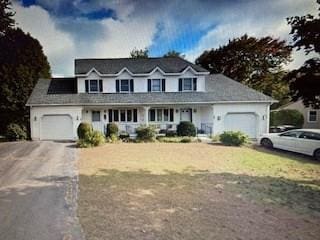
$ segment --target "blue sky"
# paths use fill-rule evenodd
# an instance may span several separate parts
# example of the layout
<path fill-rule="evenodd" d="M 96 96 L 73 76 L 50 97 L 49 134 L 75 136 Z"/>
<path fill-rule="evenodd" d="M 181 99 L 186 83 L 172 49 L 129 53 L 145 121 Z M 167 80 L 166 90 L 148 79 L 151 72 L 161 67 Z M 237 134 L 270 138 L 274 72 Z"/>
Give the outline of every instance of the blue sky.
<path fill-rule="evenodd" d="M 130 52 L 133 48 L 148 48 L 151 56 L 161 56 L 170 50 L 175 50 L 184 54 L 188 60 L 193 61 L 205 50 L 218 47 L 227 43 L 230 38 L 238 37 L 246 33 L 253 36 L 259 37 L 267 35 L 290 41 L 289 33 L 290 29 L 286 22 L 286 17 L 311 13 L 316 14 L 316 0 L 197 0 L 165 0 L 159 1 L 151 0 L 21 0 L 16 0 L 13 5 L 16 12 L 17 25 L 40 41 L 49 60 L 54 75 L 73 75 L 73 58 L 128 57 Z M 297 67 L 304 61 L 305 57 L 303 53 L 293 53 L 293 61 L 287 68 L 293 68 Z"/>

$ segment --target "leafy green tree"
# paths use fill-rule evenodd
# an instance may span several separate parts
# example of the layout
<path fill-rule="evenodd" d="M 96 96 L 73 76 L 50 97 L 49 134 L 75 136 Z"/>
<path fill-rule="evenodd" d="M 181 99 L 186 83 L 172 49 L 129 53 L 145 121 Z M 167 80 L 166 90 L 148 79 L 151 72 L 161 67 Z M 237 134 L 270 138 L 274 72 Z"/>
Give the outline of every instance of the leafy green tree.
<path fill-rule="evenodd" d="M 17 29 L 9 28 L 4 36 L 0 37 L 0 104 L 1 102 L 0 109 L 1 114 L 0 123 L 0 133 L 3 133 L 8 124 L 14 122 L 28 126 L 29 118 L 29 108 L 25 106 L 26 102 L 30 95 L 36 83 L 39 78 L 50 78 L 50 67 L 46 57 L 43 52 L 42 47 L 38 41 L 18 28 Z"/>
<path fill-rule="evenodd" d="M 291 31 L 290 33 L 293 37 L 293 47 L 300 51 L 302 48 L 307 56 L 310 52 L 314 52 L 318 55 L 317 57 L 308 59 L 300 68 L 292 71 L 284 78 L 290 85 L 290 94 L 295 102 L 296 100 L 302 99 L 305 106 L 311 106 L 314 108 L 320 108 L 320 60 L 319 56 L 320 52 L 320 17 L 316 18 L 309 14 L 308 15 L 299 17 L 300 16 L 291 17 L 287 19 L 289 24 L 291 25 Z M 320 0 L 317 0 L 317 3 L 320 4 Z"/>
<path fill-rule="evenodd" d="M 130 53 L 130 58 L 148 58 L 149 50 L 147 48 L 143 49 L 138 49 L 134 48 Z"/>
<path fill-rule="evenodd" d="M 165 55 L 164 53 L 163 57 L 176 57 L 185 58 L 185 55 L 181 54 L 181 53 L 174 50 L 172 50 L 168 51 Z"/>
<path fill-rule="evenodd" d="M 15 22 L 16 21 L 12 18 L 15 14 L 12 9 L 11 2 L 8 0 L 0 0 L 0 37 L 4 35 L 8 29 L 12 28 L 14 26 Z"/>
<path fill-rule="evenodd" d="M 228 44 L 217 49 L 212 49 L 203 53 L 196 59 L 196 63 L 207 69 L 212 73 L 222 73 L 231 78 L 247 85 L 253 88 L 278 99 L 278 100 L 282 100 L 287 93 L 288 86 L 287 82 L 282 81 L 284 74 L 283 65 L 291 61 L 291 47 L 287 45 L 285 41 L 280 41 L 269 36 L 260 38 L 250 37 L 248 35 L 244 35 L 239 38 L 229 40 Z"/>

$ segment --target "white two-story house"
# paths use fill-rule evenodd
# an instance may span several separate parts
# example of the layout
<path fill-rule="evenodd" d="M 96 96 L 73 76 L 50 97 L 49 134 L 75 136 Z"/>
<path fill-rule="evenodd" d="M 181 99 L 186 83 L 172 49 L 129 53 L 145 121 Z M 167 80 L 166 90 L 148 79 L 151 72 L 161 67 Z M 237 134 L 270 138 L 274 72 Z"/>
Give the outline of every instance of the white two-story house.
<path fill-rule="evenodd" d="M 90 122 L 96 130 L 104 132 L 108 123 L 113 122 L 117 124 L 121 130 L 133 135 L 137 127 L 141 125 L 153 125 L 158 129 L 168 129 L 175 130 L 180 121 L 189 121 L 193 123 L 200 133 L 215 135 L 227 130 L 241 130 L 252 138 L 256 138 L 262 134 L 268 132 L 269 126 L 269 107 L 275 101 L 267 96 L 235 81 L 221 74 L 210 75 L 208 71 L 183 59 L 176 57 L 156 58 L 134 59 L 130 58 L 108 59 L 75 59 L 75 78 L 65 78 L 40 79 L 34 89 L 27 103 L 30 108 L 30 118 L 31 136 L 33 140 L 77 140 L 77 127 L 82 122 Z"/>

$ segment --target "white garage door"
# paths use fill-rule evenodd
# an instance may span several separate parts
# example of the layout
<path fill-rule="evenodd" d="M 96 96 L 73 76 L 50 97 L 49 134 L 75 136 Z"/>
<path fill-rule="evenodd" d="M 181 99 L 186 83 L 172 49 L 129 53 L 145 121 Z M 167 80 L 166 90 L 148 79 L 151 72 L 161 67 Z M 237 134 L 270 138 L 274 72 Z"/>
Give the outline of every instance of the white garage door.
<path fill-rule="evenodd" d="M 73 126 L 71 117 L 68 115 L 45 115 L 42 117 L 41 124 L 41 140 L 70 140 L 74 139 L 73 136 Z"/>
<path fill-rule="evenodd" d="M 227 131 L 240 131 L 246 134 L 251 138 L 256 138 L 257 136 L 257 118 L 255 114 L 253 113 L 228 113 L 225 118 L 224 123 L 224 130 Z"/>

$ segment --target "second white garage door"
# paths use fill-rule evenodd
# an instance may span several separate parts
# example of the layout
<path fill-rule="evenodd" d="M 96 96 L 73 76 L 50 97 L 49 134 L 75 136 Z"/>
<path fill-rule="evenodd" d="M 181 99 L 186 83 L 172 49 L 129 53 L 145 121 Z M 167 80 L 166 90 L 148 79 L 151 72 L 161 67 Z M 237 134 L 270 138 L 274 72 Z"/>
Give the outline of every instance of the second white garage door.
<path fill-rule="evenodd" d="M 257 136 L 257 118 L 255 114 L 253 113 L 228 113 L 225 118 L 224 121 L 224 130 L 227 131 L 240 131 L 246 134 L 251 138 L 256 138 Z"/>
<path fill-rule="evenodd" d="M 68 115 L 44 115 L 41 120 L 41 140 L 72 140 L 74 139 L 73 134 L 73 127 L 72 118 Z"/>

